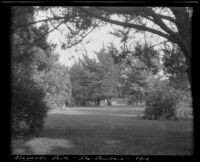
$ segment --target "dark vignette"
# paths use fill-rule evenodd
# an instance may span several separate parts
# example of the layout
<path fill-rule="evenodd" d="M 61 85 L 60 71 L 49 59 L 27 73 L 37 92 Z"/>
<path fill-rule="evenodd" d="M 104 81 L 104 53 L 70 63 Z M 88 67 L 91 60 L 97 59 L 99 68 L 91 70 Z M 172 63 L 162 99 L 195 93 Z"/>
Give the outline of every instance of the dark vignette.
<path fill-rule="evenodd" d="M 1 57 L 3 56 L 1 64 L 2 68 L 1 73 L 2 78 L 1 81 L 5 81 L 2 84 L 3 91 L 2 96 L 2 101 L 5 102 L 2 106 L 3 114 L 2 112 L 3 119 L 8 119 L 2 121 L 2 125 L 6 128 L 2 128 L 2 134 L 6 136 L 1 140 L 8 142 L 3 148 L 4 151 L 6 151 L 6 155 L 9 159 L 13 159 L 13 156 L 8 156 L 11 154 L 10 145 L 10 139 L 11 135 L 10 128 L 10 122 L 11 118 L 10 114 L 11 106 L 11 87 L 10 89 L 11 78 L 10 76 L 11 70 L 10 66 L 11 62 L 11 41 L 10 43 L 11 29 L 10 31 L 12 15 L 11 12 L 12 6 L 33 6 L 31 5 L 38 6 L 36 5 L 45 6 L 77 6 L 86 5 L 95 6 L 99 5 L 104 6 L 149 6 L 188 6 L 193 7 L 194 11 L 193 11 L 192 34 L 192 52 L 197 54 L 192 55 L 192 90 L 193 103 L 194 127 L 194 156 L 189 157 L 179 156 L 181 157 L 173 156 L 150 156 L 149 160 L 153 160 L 157 161 L 166 159 L 167 162 L 172 159 L 184 161 L 193 160 L 200 157 L 198 154 L 200 149 L 199 144 L 199 128 L 198 121 L 199 121 L 198 117 L 200 113 L 199 106 L 200 108 L 199 100 L 200 92 L 199 88 L 200 78 L 200 74 L 198 68 L 198 51 L 199 53 L 198 45 L 200 41 L 199 32 L 200 27 L 198 22 L 200 14 L 200 9 L 198 1 L 153 1 L 148 0 L 144 1 L 135 1 L 137 2 L 131 1 L 70 1 L 66 2 L 62 1 L 58 2 L 52 1 L 54 2 L 46 1 L 30 1 L 32 2 L 25 1 L 21 1 L 17 2 L 17 1 L 12 2 L 4 1 L 1 4 L 2 25 L 3 27 L 2 31 L 3 37 L 3 42 L 2 46 L 3 48 Z M 77 160 L 81 156 L 75 155 L 69 156 L 69 160 Z M 122 156 L 128 160 L 136 160 L 136 156 Z M 94 161 L 95 156 L 90 155 L 90 156 Z M 9 102 L 9 108 L 7 107 Z M 115 156 L 110 155 L 114 158 Z"/>

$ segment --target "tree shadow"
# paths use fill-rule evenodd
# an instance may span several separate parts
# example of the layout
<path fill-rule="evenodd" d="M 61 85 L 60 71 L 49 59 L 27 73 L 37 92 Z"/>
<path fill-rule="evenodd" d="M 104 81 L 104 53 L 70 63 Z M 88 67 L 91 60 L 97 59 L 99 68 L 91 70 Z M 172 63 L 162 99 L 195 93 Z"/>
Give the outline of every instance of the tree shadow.
<path fill-rule="evenodd" d="M 65 151 L 74 147 L 76 146 L 69 140 L 65 139 L 54 138 L 54 139 L 46 137 L 38 137 L 40 138 L 35 138 L 25 143 L 24 146 L 33 154 L 39 155 L 40 154 L 54 154 L 54 152 L 52 152 L 55 148 L 60 149 Z"/>
<path fill-rule="evenodd" d="M 55 154 L 59 152 L 66 154 L 67 150 L 68 150 L 75 147 L 75 146 L 72 141 L 66 138 L 65 137 L 65 131 L 61 130 L 53 129 L 45 129 L 41 131 L 41 133 L 36 136 L 37 135 L 30 135 L 20 138 L 16 138 L 11 141 L 11 154 L 16 155 L 22 154 L 25 155 L 42 155 Z"/>

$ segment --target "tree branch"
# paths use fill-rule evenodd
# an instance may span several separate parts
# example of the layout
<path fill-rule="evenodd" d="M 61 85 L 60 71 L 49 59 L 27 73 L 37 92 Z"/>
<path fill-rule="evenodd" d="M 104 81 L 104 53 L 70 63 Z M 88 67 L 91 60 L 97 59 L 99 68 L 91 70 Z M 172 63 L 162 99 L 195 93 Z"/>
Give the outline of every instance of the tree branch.
<path fill-rule="evenodd" d="M 104 10 L 111 11 L 114 13 L 127 14 L 139 14 L 142 16 L 141 12 L 152 17 L 153 18 L 153 22 L 159 26 L 163 30 L 169 34 L 165 34 L 156 30 L 146 27 L 146 30 L 144 26 L 139 26 L 141 27 L 136 26 L 136 24 L 128 24 L 130 25 L 120 22 L 122 23 L 117 22 L 114 20 L 107 19 L 107 21 L 108 22 L 113 23 L 119 25 L 126 26 L 134 28 L 141 30 L 147 31 L 158 35 L 163 37 L 179 45 L 185 53 L 186 57 L 190 59 L 190 52 L 191 54 L 189 47 L 188 47 L 186 42 L 180 35 L 180 33 L 177 33 L 173 31 L 168 27 L 166 25 L 162 20 L 162 18 L 168 18 L 168 21 L 170 17 L 167 17 L 163 15 L 157 14 L 150 8 L 144 7 L 125 7 L 121 8 L 113 7 L 105 8 L 99 7 Z M 83 8 L 82 9 L 84 10 L 97 18 L 102 18 L 101 16 L 93 12 L 92 14 L 90 11 Z M 173 10 L 184 11 L 184 9 L 174 8 L 170 9 Z M 175 19 L 174 23 L 177 25 L 177 20 Z M 105 22 L 106 20 L 106 19 L 105 19 L 103 18 Z M 173 12 L 174 14 L 174 11 Z"/>
<path fill-rule="evenodd" d="M 56 26 L 52 29 L 48 31 L 48 32 L 44 34 L 40 37 L 37 39 L 26 48 L 26 53 L 30 47 L 34 45 L 38 42 L 44 37 L 50 33 L 55 30 L 61 25 L 65 22 L 65 20 L 63 21 Z"/>
<path fill-rule="evenodd" d="M 93 26 L 91 30 L 87 33 L 79 40 L 71 45 L 71 46 L 75 45 L 79 43 L 89 35 L 100 23 L 102 21 L 100 21 L 94 26 Z"/>
<path fill-rule="evenodd" d="M 158 43 L 149 47 L 148 48 L 148 49 L 156 46 L 164 43 L 168 42 L 170 41 L 164 41 L 159 43 Z"/>
<path fill-rule="evenodd" d="M 113 24 L 125 27 L 134 28 L 140 30 L 147 31 L 160 36 L 165 38 L 175 43 L 177 43 L 175 39 L 171 37 L 170 36 L 170 35 L 164 33 L 154 29 L 144 26 L 133 24 L 122 22 L 114 20 L 107 18 L 101 16 L 96 13 L 90 11 L 82 7 L 79 7 L 80 10 L 90 15 L 91 16 Z"/>
<path fill-rule="evenodd" d="M 72 16 L 68 16 L 70 17 L 65 16 L 61 17 L 57 17 L 49 18 L 45 19 L 32 22 L 24 24 L 18 25 L 16 23 L 16 28 L 12 30 L 14 31 L 18 30 L 17 29 L 25 27 L 31 25 L 42 22 L 45 22 L 53 20 L 68 19 L 74 18 L 80 16 L 84 16 L 82 15 L 76 15 Z"/>
<path fill-rule="evenodd" d="M 42 22 L 46 22 L 52 20 L 56 20 L 63 19 L 66 17 L 53 17 L 55 18 L 50 18 L 41 20 L 28 23 L 18 25 L 16 24 L 17 27 L 13 30 L 18 30 L 16 29 L 21 28 L 31 25 Z"/>
<path fill-rule="evenodd" d="M 95 7 L 98 9 L 114 13 L 123 14 L 135 15 L 138 14 L 142 15 L 142 13 L 147 13 L 151 12 L 150 9 L 151 8 L 143 7 L 122 7 L 124 8 L 120 7 Z M 174 23 L 176 22 L 176 19 L 172 18 L 174 17 L 166 16 L 167 15 L 155 14 L 162 19 L 168 20 Z"/>

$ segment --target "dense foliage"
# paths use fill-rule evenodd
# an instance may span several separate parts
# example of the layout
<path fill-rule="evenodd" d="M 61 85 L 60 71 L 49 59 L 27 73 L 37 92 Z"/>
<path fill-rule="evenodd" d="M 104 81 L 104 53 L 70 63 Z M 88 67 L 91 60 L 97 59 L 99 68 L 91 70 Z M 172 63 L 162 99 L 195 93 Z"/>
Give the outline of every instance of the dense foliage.
<path fill-rule="evenodd" d="M 148 119 L 162 119 L 166 120 L 173 119 L 188 119 L 191 110 L 191 96 L 190 89 L 179 89 L 175 86 L 172 84 L 174 83 L 169 80 L 162 80 L 162 79 L 158 77 L 156 78 L 152 76 L 148 78 L 148 83 L 147 90 L 145 98 L 145 112 L 144 110 L 145 115 L 144 117 Z"/>
<path fill-rule="evenodd" d="M 54 45 L 46 42 L 46 38 L 45 33 L 49 30 L 47 25 L 43 25 L 37 28 L 36 26 L 32 25 L 27 26 L 23 26 L 23 28 L 19 28 L 19 26 L 32 22 L 35 9 L 34 7 L 13 7 L 12 12 L 13 12 L 12 27 L 12 34 L 11 38 L 12 44 L 12 61 L 11 67 L 12 71 L 11 76 L 12 80 L 11 84 L 12 92 L 12 97 L 11 112 L 12 120 L 11 124 L 12 132 L 19 133 L 32 133 L 39 132 L 44 124 L 44 120 L 47 114 L 48 109 L 55 103 L 60 106 L 64 105 L 66 100 L 68 105 L 69 103 L 71 91 L 71 86 L 67 69 L 60 65 L 56 65 L 56 61 L 58 60 L 58 56 L 52 53 Z M 37 42 L 35 42 L 35 38 L 41 37 L 41 35 L 44 37 Z M 55 90 L 56 92 L 52 91 Z"/>
<path fill-rule="evenodd" d="M 43 100 L 45 95 L 43 91 L 38 87 L 36 83 L 29 79 L 25 81 L 23 80 L 13 84 L 12 91 L 12 105 L 11 103 L 12 109 L 12 127 L 13 133 L 26 133 L 30 132 L 35 133 L 39 132 L 43 126 L 44 120 L 46 116 L 46 111 L 47 113 L 48 108 Z"/>
<path fill-rule="evenodd" d="M 119 84 L 120 70 L 120 66 L 115 64 L 114 63 L 113 59 L 110 54 L 106 52 L 104 48 L 97 53 L 98 61 L 89 58 L 85 55 L 83 61 L 79 61 L 74 65 L 73 66 L 70 71 L 71 76 L 72 88 L 72 95 L 75 101 L 75 104 L 80 105 L 86 105 L 88 101 L 91 101 L 95 103 L 95 105 L 99 105 L 101 100 L 107 99 L 108 105 L 112 104 L 111 103 L 111 98 L 116 97 L 117 97 L 118 93 L 117 89 Z"/>
<path fill-rule="evenodd" d="M 18 133 L 27 132 L 25 133 L 32 132 L 36 132 L 41 129 L 43 124 L 44 118 L 48 109 L 44 101 L 45 94 L 44 93 L 34 80 L 33 78 L 35 71 L 45 70 L 47 64 L 41 59 L 37 59 L 41 61 L 36 61 L 38 56 L 42 56 L 46 49 L 46 45 L 44 41 L 41 41 L 45 44 L 41 46 L 34 46 L 33 48 L 29 48 L 30 43 L 33 38 L 33 34 L 40 34 L 47 31 L 43 30 L 35 30 L 35 28 L 31 26 L 17 30 L 12 33 L 11 42 L 12 40 L 12 62 L 11 66 L 12 70 L 12 80 L 11 84 L 12 92 L 12 100 L 11 109 L 12 115 L 11 113 L 12 118 L 11 127 L 13 132 Z M 23 7 L 19 8 L 14 6 L 13 10 L 13 28 L 17 28 L 17 24 L 22 23 L 27 23 L 33 20 L 32 17 L 33 11 L 33 7 Z M 40 54 L 42 55 L 36 55 L 36 53 Z"/>
<path fill-rule="evenodd" d="M 176 109 L 177 97 L 175 93 L 174 94 L 174 89 L 172 89 L 169 85 L 167 81 L 162 81 L 158 79 L 160 78 L 154 78 L 154 82 L 152 79 L 151 81 L 151 85 L 148 90 L 147 95 L 145 98 L 145 103 L 146 107 L 144 112 L 145 116 L 144 117 L 148 119 L 165 119 L 163 120 L 175 119 L 176 117 Z"/>
<path fill-rule="evenodd" d="M 128 98 L 128 104 L 135 104 L 142 103 L 144 100 L 144 95 L 147 83 L 147 77 L 153 75 L 158 75 L 158 72 L 160 72 L 160 68 L 159 55 L 158 51 L 155 50 L 150 48 L 147 45 L 143 46 L 139 45 L 141 44 L 136 44 L 134 51 L 129 54 L 123 61 L 122 65 L 123 65 L 122 73 L 121 86 L 121 91 L 123 95 L 123 96 Z"/>
<path fill-rule="evenodd" d="M 43 88 L 46 94 L 45 99 L 46 102 L 50 109 L 51 108 L 61 108 L 64 106 L 70 106 L 71 104 L 71 85 L 70 78 L 68 70 L 68 68 L 64 66 L 57 63 L 54 63 L 49 71 L 48 71 L 41 77 L 40 84 Z"/>

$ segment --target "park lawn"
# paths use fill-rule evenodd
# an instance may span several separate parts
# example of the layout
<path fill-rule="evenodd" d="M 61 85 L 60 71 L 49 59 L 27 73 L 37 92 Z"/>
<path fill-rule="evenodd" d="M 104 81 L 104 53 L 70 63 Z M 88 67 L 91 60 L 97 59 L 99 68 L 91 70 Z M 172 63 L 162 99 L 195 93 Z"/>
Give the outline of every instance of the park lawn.
<path fill-rule="evenodd" d="M 165 121 L 145 120 L 141 118 L 142 109 L 138 108 L 132 108 L 128 107 L 126 108 L 118 108 L 80 109 L 58 110 L 50 112 L 46 120 L 44 130 L 36 137 L 16 138 L 12 140 L 12 150 L 13 154 L 41 154 L 74 155 L 193 155 L 193 131 L 192 120 L 182 121 Z"/>

